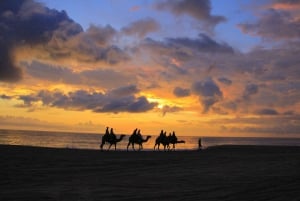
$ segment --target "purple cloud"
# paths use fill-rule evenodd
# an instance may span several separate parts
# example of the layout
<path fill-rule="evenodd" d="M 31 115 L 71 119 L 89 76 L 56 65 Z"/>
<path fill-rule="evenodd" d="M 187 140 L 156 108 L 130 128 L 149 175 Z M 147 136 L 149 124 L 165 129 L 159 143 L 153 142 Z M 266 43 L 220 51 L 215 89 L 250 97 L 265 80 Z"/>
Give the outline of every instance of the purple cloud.
<path fill-rule="evenodd" d="M 211 5 L 210 0 L 176 0 L 177 1 L 171 0 L 166 0 L 160 2 L 156 4 L 156 8 L 159 10 L 168 10 L 172 12 L 174 14 L 178 16 L 179 15 L 188 15 L 201 22 L 205 24 L 210 29 L 220 23 L 226 21 L 226 19 L 224 16 L 214 15 L 211 14 Z"/>
<path fill-rule="evenodd" d="M 223 97 L 222 91 L 220 89 L 216 83 L 210 78 L 209 78 L 204 81 L 199 81 L 195 82 L 192 86 L 192 92 L 199 96 L 199 99 L 201 103 L 202 103 L 204 107 L 203 111 L 204 113 L 208 112 L 211 107 L 216 103 L 220 101 Z"/>

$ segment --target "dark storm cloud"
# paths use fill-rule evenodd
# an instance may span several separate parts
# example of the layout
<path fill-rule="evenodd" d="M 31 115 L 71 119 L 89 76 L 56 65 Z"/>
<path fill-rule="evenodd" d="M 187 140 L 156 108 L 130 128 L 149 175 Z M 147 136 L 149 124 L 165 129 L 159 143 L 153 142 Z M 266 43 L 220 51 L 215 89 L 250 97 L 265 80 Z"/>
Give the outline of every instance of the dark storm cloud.
<path fill-rule="evenodd" d="M 173 94 L 177 97 L 185 97 L 190 96 L 190 89 L 187 89 L 179 87 L 175 87 L 173 91 Z"/>
<path fill-rule="evenodd" d="M 226 21 L 226 18 L 222 16 L 212 15 L 211 12 L 211 5 L 210 0 L 200 0 L 202 1 L 196 0 L 166 0 L 160 2 L 156 4 L 156 8 L 160 10 L 168 10 L 172 12 L 173 14 L 178 15 L 188 15 L 203 23 L 207 26 L 212 27 L 216 26 L 219 23 Z"/>
<path fill-rule="evenodd" d="M 290 12 L 281 10 L 269 9 L 261 16 L 257 22 L 253 23 L 245 23 L 239 24 L 239 26 L 242 30 L 244 32 L 250 34 L 252 34 L 266 38 L 275 39 L 299 39 L 300 35 L 300 22 L 299 18 L 294 17 Z"/>
<path fill-rule="evenodd" d="M 30 0 L 12 0 L 8 1 L 1 1 L 0 4 L 0 81 L 9 81 L 13 82 L 22 79 L 22 71 L 15 63 L 13 55 L 14 48 L 20 45 L 34 45 L 47 43 L 51 38 L 55 30 L 56 30 L 60 27 L 62 23 L 71 27 L 68 31 L 69 35 L 76 34 L 82 31 L 82 28 L 71 20 L 64 11 L 59 12 L 59 11 L 48 9 L 41 4 Z"/>
<path fill-rule="evenodd" d="M 36 49 L 34 57 L 37 59 L 42 58 L 43 60 L 47 59 L 51 62 L 57 62 L 64 59 L 71 59 L 88 63 L 102 62 L 110 64 L 116 64 L 122 61 L 127 61 L 129 57 L 126 52 L 113 43 L 113 39 L 116 35 L 117 31 L 109 25 L 103 26 L 96 26 L 92 25 L 84 32 L 82 27 L 69 18 L 65 11 L 58 11 L 54 9 L 50 9 L 39 3 L 32 0 L 12 0 L 10 1 L 0 1 L 0 81 L 13 82 L 20 80 L 23 73 L 14 58 L 15 50 L 20 47 L 32 50 Z"/>
<path fill-rule="evenodd" d="M 204 107 L 203 111 L 204 113 L 209 111 L 209 110 L 213 105 L 221 100 L 222 100 L 223 96 L 222 92 L 216 83 L 210 78 L 207 79 L 203 81 L 199 81 L 195 82 L 192 86 L 192 92 L 199 96 L 199 99 L 201 103 L 202 103 Z"/>
<path fill-rule="evenodd" d="M 154 32 L 159 30 L 160 26 L 154 19 L 150 18 L 145 18 L 147 19 L 144 19 L 133 22 L 127 26 L 122 29 L 122 32 L 128 35 L 139 36 L 137 37 L 142 38 L 144 37 L 149 33 Z"/>
<path fill-rule="evenodd" d="M 153 102 L 149 102 L 146 97 L 142 96 L 137 97 L 133 94 L 139 91 L 135 86 L 129 86 L 127 87 L 123 87 L 112 90 L 105 93 L 97 92 L 90 92 L 83 90 L 79 90 L 72 92 L 66 93 L 66 94 L 58 90 L 54 91 L 42 90 L 35 94 L 19 96 L 18 99 L 24 102 L 23 107 L 31 107 L 34 103 L 40 102 L 46 106 L 61 108 L 69 110 L 77 110 L 81 111 L 86 110 L 90 110 L 94 112 L 111 112 L 115 113 L 122 112 L 130 112 L 134 113 L 141 112 L 145 112 L 153 109 L 158 103 Z"/>

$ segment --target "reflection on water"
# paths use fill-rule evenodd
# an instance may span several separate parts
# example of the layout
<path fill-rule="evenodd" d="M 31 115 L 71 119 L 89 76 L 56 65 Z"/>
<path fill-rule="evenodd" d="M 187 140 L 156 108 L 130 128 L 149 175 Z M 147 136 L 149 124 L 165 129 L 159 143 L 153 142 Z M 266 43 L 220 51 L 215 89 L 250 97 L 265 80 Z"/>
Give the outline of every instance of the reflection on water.
<path fill-rule="evenodd" d="M 102 135 L 95 134 L 73 133 L 56 132 L 44 131 L 29 131 L 7 130 L 0 130 L 0 144 L 17 145 L 37 146 L 42 147 L 67 148 L 88 149 L 99 149 L 99 144 L 100 144 Z M 271 145 L 296 146 L 300 146 L 300 138 L 254 138 L 222 137 L 202 137 L 202 145 L 206 147 L 218 145 Z M 194 150 L 198 148 L 198 141 L 199 137 L 192 136 L 178 136 L 178 140 L 183 140 L 186 142 L 183 144 L 177 144 L 176 147 L 177 150 Z M 156 136 L 152 136 L 148 141 L 143 144 L 144 150 L 153 150 L 155 142 Z M 117 148 L 119 150 L 126 150 L 127 145 L 129 136 L 127 135 L 122 141 L 118 143 Z M 108 145 L 105 145 L 104 149 L 107 149 Z"/>

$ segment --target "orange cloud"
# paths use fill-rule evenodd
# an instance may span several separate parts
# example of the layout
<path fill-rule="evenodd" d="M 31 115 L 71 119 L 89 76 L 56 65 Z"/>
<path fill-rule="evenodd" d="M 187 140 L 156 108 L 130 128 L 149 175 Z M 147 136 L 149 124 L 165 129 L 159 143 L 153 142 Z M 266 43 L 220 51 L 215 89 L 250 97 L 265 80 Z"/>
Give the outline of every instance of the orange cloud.
<path fill-rule="evenodd" d="M 300 4 L 296 4 L 280 3 L 276 3 L 271 6 L 273 9 L 280 10 L 288 10 L 292 11 L 295 10 L 299 10 L 300 8 Z"/>
<path fill-rule="evenodd" d="M 141 8 L 142 7 L 135 5 L 137 6 L 132 6 L 130 9 L 131 12 L 135 12 L 140 10 Z"/>

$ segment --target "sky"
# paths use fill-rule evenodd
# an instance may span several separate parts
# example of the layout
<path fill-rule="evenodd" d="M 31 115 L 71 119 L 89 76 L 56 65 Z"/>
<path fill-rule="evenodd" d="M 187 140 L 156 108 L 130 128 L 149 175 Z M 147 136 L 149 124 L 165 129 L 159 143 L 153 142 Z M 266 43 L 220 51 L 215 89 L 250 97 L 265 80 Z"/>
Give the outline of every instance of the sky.
<path fill-rule="evenodd" d="M 0 129 L 41 130 L 104 133 L 106 126 L 113 127 L 116 133 L 124 133 L 131 134 L 135 127 L 141 129 L 142 133 L 156 135 L 163 129 L 169 132 L 174 131 L 181 136 L 296 137 L 300 136 L 300 0 L 264 0 L 260 1 L 242 0 L 91 0 L 82 1 L 61 0 L 5 0 L 0 2 Z"/>

